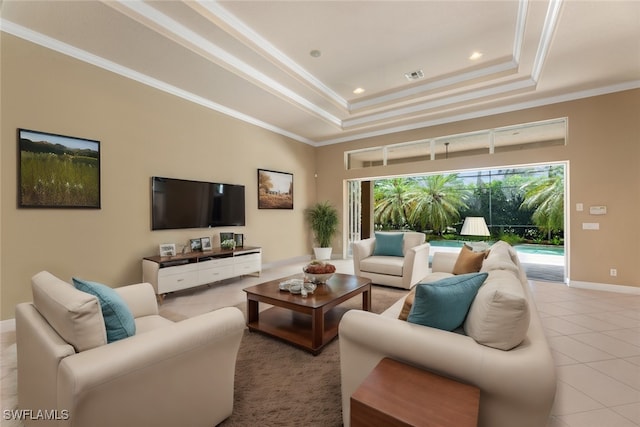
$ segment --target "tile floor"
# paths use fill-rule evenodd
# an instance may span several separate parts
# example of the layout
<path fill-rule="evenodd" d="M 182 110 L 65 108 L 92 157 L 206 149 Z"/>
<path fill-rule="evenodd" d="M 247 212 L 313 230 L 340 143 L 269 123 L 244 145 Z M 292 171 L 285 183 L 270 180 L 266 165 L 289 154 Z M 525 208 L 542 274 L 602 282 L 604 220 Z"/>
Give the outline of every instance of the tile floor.
<path fill-rule="evenodd" d="M 558 379 L 558 391 L 548 427 L 617 427 L 640 426 L 640 296 L 572 288 L 556 283 L 535 281 L 531 283 L 539 314 L 541 318 L 556 362 Z"/>
<path fill-rule="evenodd" d="M 640 295 L 634 295 L 570 288 L 560 283 L 532 281 L 531 286 L 557 366 L 558 390 L 552 414 L 546 427 L 615 427 L 640 426 Z M 169 296 L 161 307 L 161 312 L 169 317 L 188 317 L 226 305 L 235 305 L 245 301 L 243 287 L 299 272 L 302 264 L 289 264 L 264 270 L 260 277 L 247 276 L 241 279 L 227 281 L 210 287 L 184 292 Z M 15 366 L 15 359 L 10 350 L 15 341 L 15 332 L 2 321 L 2 409 L 9 407 L 15 398 Z M 351 261 L 346 260 L 334 260 L 339 272 L 352 273 Z"/>

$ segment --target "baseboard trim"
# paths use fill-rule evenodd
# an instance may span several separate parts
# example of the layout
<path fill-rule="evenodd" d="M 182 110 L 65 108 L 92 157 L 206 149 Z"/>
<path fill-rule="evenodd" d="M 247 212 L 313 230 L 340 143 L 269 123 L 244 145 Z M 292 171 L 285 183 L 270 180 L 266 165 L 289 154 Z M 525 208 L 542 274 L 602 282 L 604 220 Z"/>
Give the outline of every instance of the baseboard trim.
<path fill-rule="evenodd" d="M 15 331 L 16 327 L 15 320 L 15 318 L 10 318 L 12 319 L 8 319 L 0 321 L 0 330 L 2 333 Z"/>
<path fill-rule="evenodd" d="M 603 291 L 619 293 L 627 294 L 640 295 L 640 287 L 607 284 L 581 281 L 576 281 L 570 280 L 568 286 L 576 288 Z"/>

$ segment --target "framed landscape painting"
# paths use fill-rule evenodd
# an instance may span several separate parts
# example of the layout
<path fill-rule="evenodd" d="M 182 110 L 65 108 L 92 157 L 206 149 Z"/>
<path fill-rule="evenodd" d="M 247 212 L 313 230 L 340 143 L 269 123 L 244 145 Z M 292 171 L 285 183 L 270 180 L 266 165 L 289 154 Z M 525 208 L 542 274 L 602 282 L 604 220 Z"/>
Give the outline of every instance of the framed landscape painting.
<path fill-rule="evenodd" d="M 23 129 L 18 129 L 18 207 L 25 208 L 80 208 L 101 209 L 100 178 L 100 142 L 92 140 Z"/>
<path fill-rule="evenodd" d="M 289 173 L 258 169 L 258 209 L 293 209 L 293 174 Z"/>

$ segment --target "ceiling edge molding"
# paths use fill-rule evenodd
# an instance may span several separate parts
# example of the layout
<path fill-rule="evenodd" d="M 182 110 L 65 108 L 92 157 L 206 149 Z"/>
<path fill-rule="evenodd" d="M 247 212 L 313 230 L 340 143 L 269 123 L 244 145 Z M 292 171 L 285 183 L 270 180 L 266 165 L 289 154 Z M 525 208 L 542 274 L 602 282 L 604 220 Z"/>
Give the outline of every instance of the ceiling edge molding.
<path fill-rule="evenodd" d="M 1 31 L 81 61 L 114 73 L 186 100 L 223 114 L 290 138 L 309 145 L 315 145 L 314 141 L 275 126 L 197 95 L 148 76 L 100 57 L 21 26 L 10 21 L 0 18 L 0 25 Z"/>
<path fill-rule="evenodd" d="M 559 20 L 559 15 L 562 4 L 562 0 L 551 0 L 548 7 L 541 36 L 532 71 L 531 76 L 534 81 L 538 82 L 546 57 L 550 47 L 557 24 Z"/>
<path fill-rule="evenodd" d="M 503 84 L 493 87 L 479 89 L 470 91 L 456 95 L 444 97 L 439 99 L 389 111 L 383 113 L 373 114 L 358 118 L 344 120 L 344 127 L 345 129 L 373 122 L 378 122 L 404 115 L 411 114 L 417 114 L 435 108 L 457 104 L 463 102 L 475 101 L 484 98 L 501 94 L 535 88 L 535 82 L 528 78 Z"/>
<path fill-rule="evenodd" d="M 415 86 L 390 93 L 385 95 L 369 98 L 365 100 L 355 102 L 351 104 L 351 113 L 356 112 L 363 109 L 372 108 L 388 102 L 421 94 L 422 93 L 482 78 L 501 73 L 517 70 L 518 65 L 515 61 L 511 60 L 476 70 L 466 72 L 452 76 L 434 80 Z"/>
<path fill-rule="evenodd" d="M 515 62 L 518 63 L 520 62 L 520 57 L 522 50 L 522 45 L 524 42 L 524 35 L 526 27 L 526 21 L 528 10 L 528 0 L 520 0 L 519 5 L 516 23 L 516 28 L 514 37 L 513 52 L 512 54 Z"/>
<path fill-rule="evenodd" d="M 317 147 L 348 142 L 366 138 L 370 138 L 375 137 L 439 125 L 511 112 L 548 105 L 571 101 L 628 90 L 640 89 L 640 80 L 636 80 L 615 85 L 603 87 L 544 98 L 533 101 L 523 102 L 500 107 L 486 109 L 457 115 L 439 119 L 430 120 L 379 130 L 364 132 L 336 138 L 329 139 L 317 142 L 313 145 Z"/>
<path fill-rule="evenodd" d="M 298 106 L 308 112 L 317 116 L 339 128 L 342 121 L 337 117 L 258 70 L 176 21 L 143 2 L 133 2 L 118 0 L 104 3 L 113 8 L 113 9 L 176 42 L 206 59 L 224 67 L 231 72 L 242 77 L 253 84 Z"/>
<path fill-rule="evenodd" d="M 285 54 L 226 9 L 216 1 L 208 1 L 196 0 L 185 4 L 236 39 L 260 54 L 290 74 L 294 75 L 332 102 L 344 109 L 348 110 L 348 101 L 330 88 Z"/>

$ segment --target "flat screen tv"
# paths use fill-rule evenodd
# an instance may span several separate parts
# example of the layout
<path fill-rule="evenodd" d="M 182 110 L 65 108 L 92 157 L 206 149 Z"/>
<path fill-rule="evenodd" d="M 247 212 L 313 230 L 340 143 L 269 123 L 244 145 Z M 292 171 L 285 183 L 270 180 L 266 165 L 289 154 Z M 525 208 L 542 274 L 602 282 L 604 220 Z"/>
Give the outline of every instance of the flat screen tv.
<path fill-rule="evenodd" d="M 152 177 L 152 230 L 191 228 L 202 228 L 226 226 L 245 226 L 245 189 L 243 185 L 196 181 L 159 177 Z"/>

